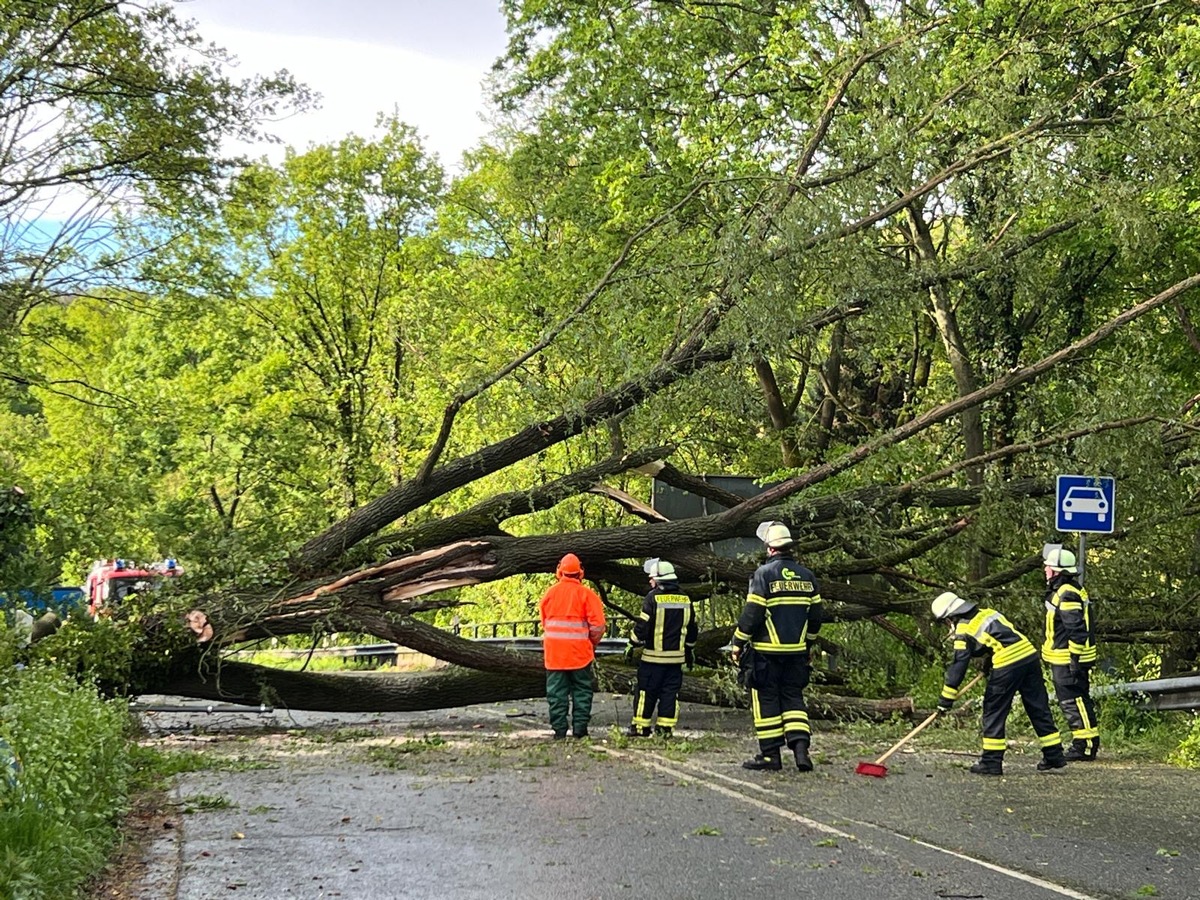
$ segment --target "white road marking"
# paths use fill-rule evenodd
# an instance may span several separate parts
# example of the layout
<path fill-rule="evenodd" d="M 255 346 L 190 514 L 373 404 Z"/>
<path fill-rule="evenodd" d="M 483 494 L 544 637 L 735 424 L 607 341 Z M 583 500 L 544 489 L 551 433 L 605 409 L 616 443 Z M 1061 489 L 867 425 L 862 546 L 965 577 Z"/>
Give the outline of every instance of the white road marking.
<path fill-rule="evenodd" d="M 793 821 L 811 829 L 862 843 L 856 836 L 783 808 L 716 783 L 680 772 L 681 767 L 714 780 L 718 779 L 767 793 L 774 793 L 768 789 L 724 774 L 693 763 L 671 760 L 649 752 L 634 754 L 596 745 L 594 748 L 611 755 L 679 777 L 688 782 L 698 784 L 725 796 L 738 800 L 784 819 Z M 868 822 L 845 819 L 858 826 L 873 829 L 912 844 L 935 851 L 1043 889 L 1072 900 L 1098 900 L 1100 899 L 1019 871 L 1011 869 Z"/>

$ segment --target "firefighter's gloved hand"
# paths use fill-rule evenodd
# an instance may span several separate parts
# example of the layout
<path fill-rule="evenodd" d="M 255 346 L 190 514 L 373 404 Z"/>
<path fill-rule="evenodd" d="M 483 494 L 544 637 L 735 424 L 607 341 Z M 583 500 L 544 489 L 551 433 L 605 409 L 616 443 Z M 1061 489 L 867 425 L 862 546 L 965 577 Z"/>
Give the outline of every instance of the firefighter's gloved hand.
<path fill-rule="evenodd" d="M 993 670 L 993 660 L 990 655 L 985 658 L 981 666 L 982 673 L 985 677 L 989 677 Z"/>
<path fill-rule="evenodd" d="M 937 709 L 939 713 L 944 713 L 948 712 L 952 709 L 954 701 L 946 698 L 940 698 L 938 704 Z"/>
<path fill-rule="evenodd" d="M 1081 672 L 1080 662 L 1075 658 L 1071 658 L 1068 668 L 1070 676 L 1074 679 L 1077 679 Z"/>
<path fill-rule="evenodd" d="M 632 662 L 634 658 L 636 646 L 631 642 L 629 642 L 623 653 L 623 658 L 625 662 Z"/>
<path fill-rule="evenodd" d="M 695 649 L 691 647 L 685 647 L 685 668 L 690 671 L 695 665 L 696 656 L 695 655 Z"/>

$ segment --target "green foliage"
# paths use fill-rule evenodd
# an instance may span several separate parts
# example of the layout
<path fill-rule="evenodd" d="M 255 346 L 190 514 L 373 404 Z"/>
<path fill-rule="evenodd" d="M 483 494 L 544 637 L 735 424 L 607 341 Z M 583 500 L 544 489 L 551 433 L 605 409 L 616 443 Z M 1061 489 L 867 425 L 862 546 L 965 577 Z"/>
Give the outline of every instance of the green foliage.
<path fill-rule="evenodd" d="M 1193 769 L 1200 769 L 1200 717 L 1193 716 L 1186 734 L 1178 745 L 1168 756 L 1168 761 L 1181 767 Z"/>
<path fill-rule="evenodd" d="M 311 98 L 286 72 L 244 80 L 229 77 L 237 62 L 217 46 L 205 44 L 189 20 L 179 18 L 167 3 L 136 4 L 81 0 L 35 3 L 6 0 L 0 16 L 0 37 L 9 74 L 0 84 L 0 127 L 10 145 L 22 151 L 0 159 L 0 200 L 9 223 L 0 240 L 0 374 L 22 385 L 41 385 L 53 392 L 96 398 L 76 371 L 64 388 L 34 371 L 14 375 L 8 363 L 19 369 L 23 361 L 8 354 L 10 338 L 20 335 L 40 344 L 48 334 L 26 318 L 31 309 L 57 303 L 60 297 L 94 292 L 99 285 L 111 283 L 129 257 L 119 237 L 128 223 L 118 214 L 122 208 L 175 209 L 182 220 L 204 207 L 228 172 L 227 140 L 261 138 L 258 121 L 309 105 Z"/>
<path fill-rule="evenodd" d="M 101 701 L 92 689 L 80 686 L 46 666 L 20 670 L 0 669 L 0 736 L 18 753 L 23 766 L 17 787 L 0 793 L 0 895 L 35 900 L 73 896 L 75 888 L 103 865 L 119 814 L 123 811 L 132 770 L 127 752 L 128 715 L 120 703 Z"/>
<path fill-rule="evenodd" d="M 201 811 L 207 811 L 236 808 L 236 804 L 223 795 L 195 794 L 182 798 L 182 806 L 184 814 L 191 814 Z"/>
<path fill-rule="evenodd" d="M 444 739 L 436 735 L 427 735 L 420 739 L 410 740 L 369 747 L 365 754 L 367 759 L 386 768 L 403 769 L 409 765 L 413 757 L 443 750 L 447 745 Z"/>
<path fill-rule="evenodd" d="M 59 630 L 30 648 L 30 655 L 33 660 L 47 663 L 61 672 L 75 675 L 89 682 L 117 686 L 129 684 L 136 646 L 141 639 L 136 628 L 132 628 L 126 619 L 101 619 L 95 622 L 87 615 L 72 615 Z"/>
<path fill-rule="evenodd" d="M 911 693 L 919 705 L 929 698 L 931 691 L 934 704 L 940 693 L 940 679 L 935 686 L 931 680 L 941 678 L 936 664 L 870 621 L 858 621 L 827 626 L 820 633 L 842 648 L 836 660 L 837 673 L 844 675 L 852 694 L 868 697 L 882 697 Z M 906 631 L 915 632 L 912 621 L 905 617 L 896 617 L 895 624 Z"/>

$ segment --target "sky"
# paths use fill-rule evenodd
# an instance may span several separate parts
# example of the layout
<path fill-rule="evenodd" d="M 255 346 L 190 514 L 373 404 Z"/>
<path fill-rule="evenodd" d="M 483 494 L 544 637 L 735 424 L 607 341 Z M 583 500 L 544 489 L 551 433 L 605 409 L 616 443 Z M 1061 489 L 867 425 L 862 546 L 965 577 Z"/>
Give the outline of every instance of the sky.
<path fill-rule="evenodd" d="M 463 153 L 489 131 L 486 121 L 487 99 L 482 83 L 505 46 L 504 21 L 495 0 L 180 0 L 175 5 L 180 18 L 195 20 L 200 36 L 237 56 L 240 66 L 233 74 L 244 77 L 286 69 L 322 96 L 320 109 L 266 126 L 286 144 L 302 150 L 310 144 L 337 141 L 351 132 L 369 138 L 378 113 L 397 111 L 400 119 L 416 128 L 427 150 L 436 153 L 447 168 L 454 169 Z M 264 146 L 250 153 L 280 159 L 283 151 Z"/>

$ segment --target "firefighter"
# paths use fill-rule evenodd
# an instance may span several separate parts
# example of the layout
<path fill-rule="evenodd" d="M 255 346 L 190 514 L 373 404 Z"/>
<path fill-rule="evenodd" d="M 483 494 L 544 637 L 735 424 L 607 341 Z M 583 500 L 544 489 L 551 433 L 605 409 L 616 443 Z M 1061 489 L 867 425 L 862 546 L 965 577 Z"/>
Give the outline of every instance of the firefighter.
<path fill-rule="evenodd" d="M 674 565 L 668 561 L 656 558 L 645 561 L 644 570 L 649 576 L 651 589 L 646 595 L 625 652 L 626 659 L 631 661 L 636 650 L 641 649 L 633 717 L 627 733 L 630 738 L 649 736 L 653 723 L 655 734 L 670 738 L 678 721 L 678 693 L 682 685 L 683 667 L 693 666 L 697 636 L 697 625 L 691 598 L 680 592 Z M 657 705 L 657 722 L 653 721 Z"/>
<path fill-rule="evenodd" d="M 787 526 L 779 522 L 761 522 L 756 533 L 767 549 L 767 561 L 756 570 L 750 583 L 747 599 L 733 636 L 733 662 L 744 670 L 744 684 L 751 689 L 751 704 L 760 753 L 741 765 L 750 770 L 781 770 L 781 751 L 786 745 L 792 752 L 798 769 L 804 773 L 813 769 L 809 753 L 811 730 L 803 692 L 811 676 L 809 636 L 818 633 L 822 620 L 822 602 L 815 575 L 792 557 L 793 536 Z"/>
<path fill-rule="evenodd" d="M 1052 771 L 1064 768 L 1066 763 L 1058 730 L 1054 722 L 1036 648 L 1002 615 L 993 609 L 983 608 L 947 590 L 932 602 L 933 618 L 948 622 L 953 640 L 953 658 L 946 670 L 938 709 L 945 713 L 952 708 L 972 657 L 982 657 L 984 670 L 988 675 L 982 709 L 982 753 L 980 761 L 969 768 L 971 773 L 986 776 L 1002 776 L 1006 742 L 1006 722 L 1015 696 L 1019 693 L 1042 750 L 1043 757 L 1036 766 L 1039 771 Z"/>
<path fill-rule="evenodd" d="M 1087 593 L 1079 581 L 1075 553 L 1052 545 L 1043 554 L 1044 570 L 1047 586 L 1045 597 L 1046 630 L 1041 652 L 1042 659 L 1049 664 L 1058 702 L 1072 731 L 1072 743 L 1065 756 L 1068 761 L 1095 761 L 1100 743 L 1095 706 L 1090 693 L 1090 671 L 1098 656 L 1093 637 L 1090 607 Z"/>
<path fill-rule="evenodd" d="M 557 582 L 548 589 L 540 603 L 540 617 L 543 634 L 544 665 L 547 671 L 547 695 L 550 722 L 555 740 L 565 739 L 570 724 L 573 737 L 587 738 L 593 698 L 592 666 L 595 648 L 601 642 L 606 626 L 601 600 L 598 595 L 582 583 L 584 570 L 576 554 L 569 553 L 563 556 L 556 569 Z"/>

